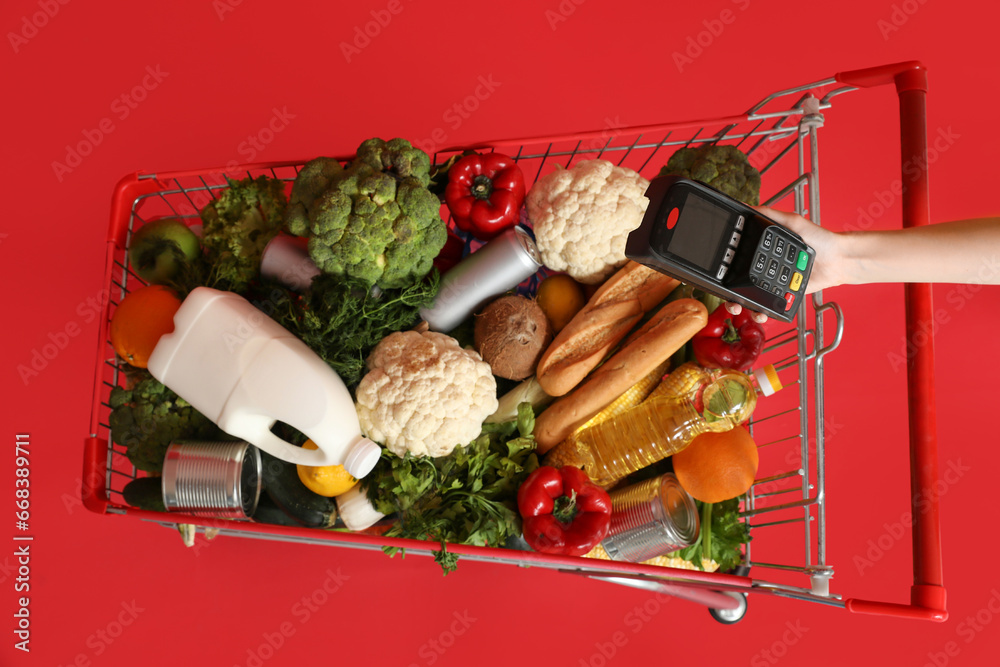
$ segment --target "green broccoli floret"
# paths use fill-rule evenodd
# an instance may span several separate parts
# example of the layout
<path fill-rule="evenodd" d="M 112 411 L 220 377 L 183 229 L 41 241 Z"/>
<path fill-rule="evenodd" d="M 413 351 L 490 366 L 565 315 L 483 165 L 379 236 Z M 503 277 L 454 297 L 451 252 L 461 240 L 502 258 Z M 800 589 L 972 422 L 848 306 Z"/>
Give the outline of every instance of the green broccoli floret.
<path fill-rule="evenodd" d="M 128 458 L 136 468 L 151 472 L 161 472 L 167 448 L 171 442 L 184 439 L 197 440 L 217 440 L 230 438 L 212 422 L 164 385 L 147 374 L 130 389 L 116 387 L 112 389 L 109 401 L 112 410 L 108 418 L 113 442 L 126 447 Z"/>
<path fill-rule="evenodd" d="M 420 185 L 426 187 L 430 181 L 430 158 L 425 152 L 412 146 L 406 139 L 396 138 L 387 142 L 378 138 L 373 138 L 365 141 L 358 148 L 355 163 L 366 163 L 374 170 L 389 173 L 400 179 L 413 178 L 419 181 Z"/>
<path fill-rule="evenodd" d="M 315 199 L 325 192 L 334 178 L 340 176 L 344 171 L 342 165 L 336 160 L 332 158 L 320 157 L 306 163 L 298 173 L 291 196 L 286 217 L 286 222 L 289 233 L 298 236 L 307 236 L 309 232 L 308 210 L 313 206 Z"/>
<path fill-rule="evenodd" d="M 447 240 L 447 227 L 440 223 L 440 200 L 426 188 L 404 180 L 397 188 L 396 200 L 401 214 L 394 220 L 392 228 L 396 241 L 386 249 L 386 266 L 381 282 L 387 286 L 398 286 L 408 285 L 429 272 L 433 265 L 433 261 Z M 425 252 L 428 247 L 437 249 L 432 253 Z"/>
<path fill-rule="evenodd" d="M 242 293 L 259 274 L 261 256 L 266 246 L 285 224 L 286 200 L 283 181 L 261 175 L 255 179 L 248 178 L 240 181 L 229 181 L 230 187 L 202 210 L 203 232 L 202 245 L 205 249 L 211 268 L 208 285 Z"/>
<path fill-rule="evenodd" d="M 382 288 L 404 288 L 426 276 L 447 238 L 447 229 L 440 215 L 440 200 L 426 188 L 429 181 L 429 157 L 402 139 L 391 140 L 371 139 L 360 145 L 356 159 L 347 168 L 333 167 L 329 158 L 319 158 L 310 162 L 300 171 L 292 190 L 293 208 L 289 210 L 288 229 L 294 233 L 302 233 L 303 212 L 308 223 L 309 254 L 323 272 L 338 276 L 348 276 Z"/>
<path fill-rule="evenodd" d="M 696 148 L 682 148 L 674 153 L 660 172 L 661 175 L 677 175 L 704 183 L 744 203 L 755 206 L 759 204 L 759 194 L 761 181 L 760 174 L 749 162 L 746 155 L 733 145 L 709 145 Z"/>

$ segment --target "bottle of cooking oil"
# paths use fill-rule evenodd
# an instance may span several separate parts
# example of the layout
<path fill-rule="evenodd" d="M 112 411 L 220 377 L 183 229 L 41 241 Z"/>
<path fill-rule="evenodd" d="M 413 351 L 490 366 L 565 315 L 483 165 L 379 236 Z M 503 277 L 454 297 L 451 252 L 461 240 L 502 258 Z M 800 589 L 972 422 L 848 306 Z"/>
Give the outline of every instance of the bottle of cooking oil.
<path fill-rule="evenodd" d="M 685 448 L 696 436 L 709 431 L 720 432 L 729 430 L 748 419 L 755 408 L 758 393 L 768 396 L 781 388 L 776 372 L 770 365 L 755 371 L 752 376 L 734 370 L 702 368 L 693 361 L 679 367 L 667 376 L 645 401 L 621 414 L 581 431 L 574 436 L 574 447 L 587 473 L 596 484 L 606 487 L 629 474 L 663 459 Z"/>

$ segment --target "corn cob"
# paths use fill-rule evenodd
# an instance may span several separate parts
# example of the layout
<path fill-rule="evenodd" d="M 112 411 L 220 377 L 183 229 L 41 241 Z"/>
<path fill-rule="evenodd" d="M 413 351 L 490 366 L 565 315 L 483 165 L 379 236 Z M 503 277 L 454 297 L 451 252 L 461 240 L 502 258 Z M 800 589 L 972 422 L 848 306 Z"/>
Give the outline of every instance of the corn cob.
<path fill-rule="evenodd" d="M 713 572 L 717 570 L 719 566 L 714 560 L 702 559 L 701 568 L 690 562 L 678 557 L 672 557 L 668 554 L 642 562 L 642 564 L 690 570 L 703 570 L 707 572 Z M 593 550 L 584 556 L 588 558 L 603 560 L 611 560 L 602 545 L 598 544 Z"/>
<path fill-rule="evenodd" d="M 576 435 L 585 429 L 616 416 L 637 405 L 647 398 L 660 382 L 661 378 L 669 366 L 669 359 L 658 366 L 646 376 L 600 412 L 578 428 L 564 441 L 548 452 L 542 463 L 554 467 L 573 466 L 586 469 L 589 461 L 591 465 L 594 461 L 585 455 L 580 449 L 575 439 Z"/>
<path fill-rule="evenodd" d="M 706 376 L 706 371 L 695 362 L 689 362 L 680 366 L 668 374 L 649 395 L 647 400 L 662 396 L 682 396 L 692 391 Z"/>
<path fill-rule="evenodd" d="M 595 425 L 619 415 L 644 401 L 655 389 L 669 366 L 669 360 L 666 360 L 589 420 L 574 430 L 569 439 L 584 430 Z"/>

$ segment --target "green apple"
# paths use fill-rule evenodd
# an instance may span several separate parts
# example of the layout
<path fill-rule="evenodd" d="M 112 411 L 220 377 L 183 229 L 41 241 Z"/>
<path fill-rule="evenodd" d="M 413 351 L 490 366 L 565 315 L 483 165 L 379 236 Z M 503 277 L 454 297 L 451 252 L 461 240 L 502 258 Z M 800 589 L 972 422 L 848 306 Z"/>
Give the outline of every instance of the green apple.
<path fill-rule="evenodd" d="M 198 238 L 184 222 L 176 219 L 162 219 L 147 223 L 133 234 L 129 250 L 129 259 L 132 269 L 144 280 L 152 284 L 166 284 L 176 276 L 181 268 L 182 263 L 189 262 L 197 258 L 200 252 L 200 243 Z"/>

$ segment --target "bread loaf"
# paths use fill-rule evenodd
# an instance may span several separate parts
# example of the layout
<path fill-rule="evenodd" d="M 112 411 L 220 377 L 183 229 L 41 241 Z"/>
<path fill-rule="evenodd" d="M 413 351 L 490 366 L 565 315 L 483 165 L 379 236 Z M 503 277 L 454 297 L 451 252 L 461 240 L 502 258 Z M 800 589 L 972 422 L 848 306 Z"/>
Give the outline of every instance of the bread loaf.
<path fill-rule="evenodd" d="M 680 348 L 696 333 L 706 325 L 708 316 L 706 307 L 699 301 L 692 299 L 679 299 L 664 306 L 623 345 L 620 351 L 607 361 L 570 394 L 559 399 L 537 418 L 534 432 L 539 452 L 543 454 L 563 441 L 580 425 L 587 421 Z"/>
<path fill-rule="evenodd" d="M 551 396 L 562 396 L 579 384 L 629 332 L 647 311 L 655 307 L 679 284 L 677 280 L 630 260 L 597 290 L 584 307 L 559 333 L 543 354 L 536 369 L 536 375 L 541 388 Z"/>

